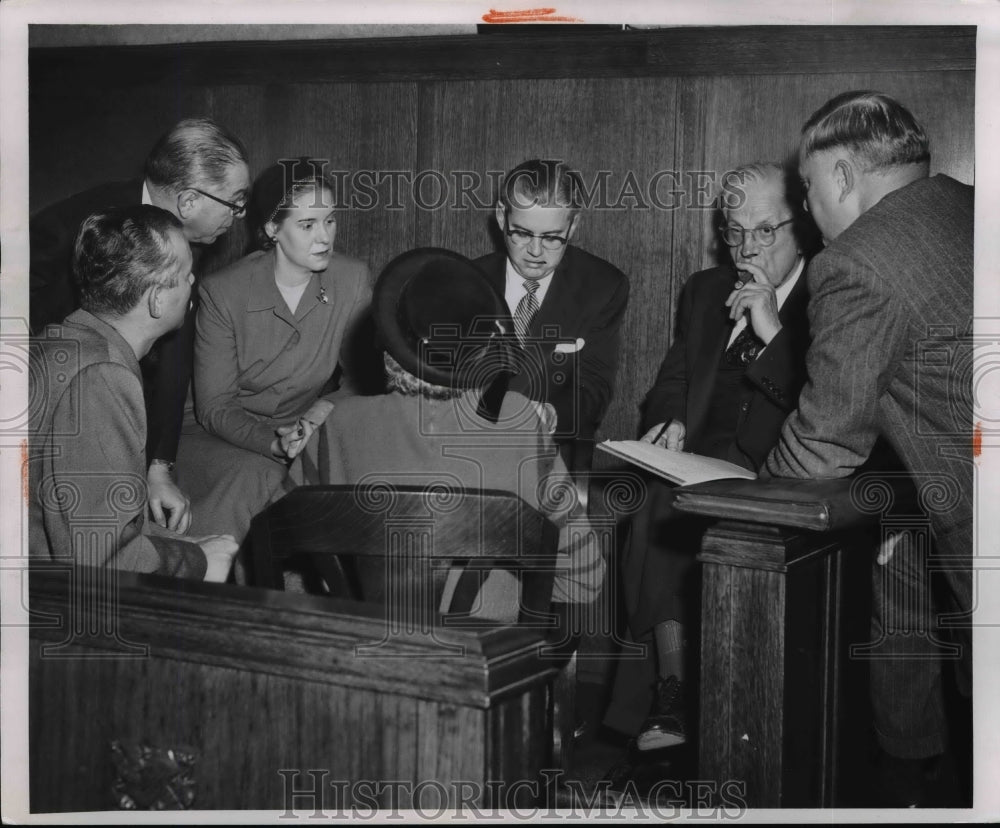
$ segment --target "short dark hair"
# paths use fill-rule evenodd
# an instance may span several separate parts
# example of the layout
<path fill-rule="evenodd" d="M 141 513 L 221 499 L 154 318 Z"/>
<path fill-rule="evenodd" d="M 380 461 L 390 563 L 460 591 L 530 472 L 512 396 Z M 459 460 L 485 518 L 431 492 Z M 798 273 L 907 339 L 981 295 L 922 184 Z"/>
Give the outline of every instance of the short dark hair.
<path fill-rule="evenodd" d="M 515 208 L 522 209 L 537 205 L 569 208 L 576 214 L 582 207 L 582 182 L 578 172 L 569 168 L 562 160 L 533 159 L 521 163 L 507 174 L 501 189 L 500 199 L 505 209 Z"/>
<path fill-rule="evenodd" d="M 92 214 L 82 224 L 75 240 L 72 268 L 80 293 L 82 307 L 89 312 L 119 316 L 125 315 L 135 307 L 148 288 L 155 285 L 175 287 L 179 279 L 172 272 L 177 260 L 169 239 L 170 230 L 183 231 L 180 221 L 170 212 L 151 205 L 132 205 L 113 208 Z"/>
<path fill-rule="evenodd" d="M 838 147 L 845 147 L 861 162 L 863 170 L 867 172 L 901 165 L 928 162 L 930 158 L 929 141 L 923 128 L 910 111 L 893 98 L 882 93 L 864 90 L 846 92 L 834 97 L 813 113 L 803 127 L 802 156 Z"/>
<path fill-rule="evenodd" d="M 153 185 L 174 192 L 178 192 L 189 187 L 209 185 L 224 187 L 229 170 L 237 164 L 248 165 L 246 150 L 236 137 L 209 118 L 200 117 L 182 120 L 161 137 L 148 155 L 145 166 L 145 176 Z"/>
<path fill-rule="evenodd" d="M 281 159 L 262 173 L 255 182 L 249 206 L 249 220 L 254 232 L 257 245 L 266 251 L 275 245 L 266 232 L 266 224 L 272 222 L 279 226 L 287 217 L 294 206 L 294 199 L 305 193 L 317 193 L 315 201 L 319 202 L 318 194 L 324 190 L 333 195 L 336 191 L 334 185 L 324 172 L 329 161 L 302 156 L 294 159 L 290 158 Z"/>

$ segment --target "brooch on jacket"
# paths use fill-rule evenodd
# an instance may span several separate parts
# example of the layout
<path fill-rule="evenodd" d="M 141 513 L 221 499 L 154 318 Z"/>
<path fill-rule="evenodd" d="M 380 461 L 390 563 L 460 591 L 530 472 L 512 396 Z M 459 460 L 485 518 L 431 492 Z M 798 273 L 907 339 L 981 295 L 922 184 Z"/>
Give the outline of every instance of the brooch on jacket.
<path fill-rule="evenodd" d="M 318 298 L 320 302 L 324 304 L 328 304 L 329 300 L 327 296 L 325 288 L 321 284 L 320 288 L 320 292 Z"/>

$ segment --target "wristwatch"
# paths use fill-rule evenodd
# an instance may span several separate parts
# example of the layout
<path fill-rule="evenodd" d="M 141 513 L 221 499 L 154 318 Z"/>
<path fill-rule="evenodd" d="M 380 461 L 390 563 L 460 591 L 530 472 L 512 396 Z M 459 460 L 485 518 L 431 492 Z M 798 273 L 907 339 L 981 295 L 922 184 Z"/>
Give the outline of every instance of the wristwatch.
<path fill-rule="evenodd" d="M 175 465 L 174 461 L 169 461 L 161 459 L 154 459 L 150 462 L 150 466 L 162 466 L 166 467 L 168 474 L 173 474 Z"/>

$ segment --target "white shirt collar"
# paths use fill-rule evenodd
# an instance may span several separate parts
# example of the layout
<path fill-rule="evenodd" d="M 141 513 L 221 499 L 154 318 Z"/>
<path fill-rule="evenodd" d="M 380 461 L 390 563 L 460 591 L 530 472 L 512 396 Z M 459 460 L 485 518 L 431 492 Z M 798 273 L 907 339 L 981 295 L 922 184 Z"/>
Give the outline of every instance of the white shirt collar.
<path fill-rule="evenodd" d="M 148 189 L 147 183 L 144 178 L 142 187 L 141 204 L 144 205 L 152 205 L 151 198 Z"/>

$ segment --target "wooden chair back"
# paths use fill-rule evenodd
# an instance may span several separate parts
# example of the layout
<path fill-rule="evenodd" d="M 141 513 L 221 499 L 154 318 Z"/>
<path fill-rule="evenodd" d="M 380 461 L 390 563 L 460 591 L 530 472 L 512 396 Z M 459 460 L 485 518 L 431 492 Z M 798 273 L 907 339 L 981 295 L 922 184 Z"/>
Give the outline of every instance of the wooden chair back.
<path fill-rule="evenodd" d="M 404 615 L 431 618 L 437 614 L 448 573 L 454 567 L 464 568 L 447 611 L 459 615 L 472 610 L 481 580 L 493 568 L 507 569 L 519 577 L 521 594 L 517 621 L 548 616 L 559 531 L 551 521 L 512 492 L 493 490 L 469 490 L 444 486 L 379 485 L 301 486 L 256 516 L 251 531 L 254 585 L 275 589 L 284 589 L 283 567 L 291 556 L 307 556 L 335 596 L 379 604 Z"/>

